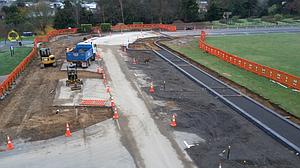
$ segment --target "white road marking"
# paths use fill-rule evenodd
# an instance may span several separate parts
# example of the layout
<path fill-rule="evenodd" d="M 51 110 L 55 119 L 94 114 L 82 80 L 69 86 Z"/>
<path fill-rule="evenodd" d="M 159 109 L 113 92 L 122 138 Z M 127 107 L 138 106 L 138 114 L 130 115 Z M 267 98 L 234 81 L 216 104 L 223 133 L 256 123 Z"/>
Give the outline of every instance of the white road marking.
<path fill-rule="evenodd" d="M 187 148 L 189 148 L 193 146 L 195 145 L 190 145 L 185 141 L 183 141 Z"/>

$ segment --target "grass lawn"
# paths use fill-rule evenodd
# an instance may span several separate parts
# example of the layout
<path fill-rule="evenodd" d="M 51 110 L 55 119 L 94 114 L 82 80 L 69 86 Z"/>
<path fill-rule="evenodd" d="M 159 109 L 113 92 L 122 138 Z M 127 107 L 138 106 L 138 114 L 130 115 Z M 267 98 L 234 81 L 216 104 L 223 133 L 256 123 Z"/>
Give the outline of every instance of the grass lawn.
<path fill-rule="evenodd" d="M 22 39 L 23 40 L 33 41 L 35 37 L 36 36 L 23 36 Z"/>
<path fill-rule="evenodd" d="M 225 62 L 221 60 L 216 57 L 202 52 L 198 47 L 198 39 L 193 40 L 184 45 L 177 45 L 180 43 L 165 42 L 166 45 L 175 50 L 193 59 L 203 65 L 215 71 L 221 75 L 243 86 L 269 100 L 274 103 L 278 105 L 287 111 L 299 117 L 300 117 L 300 93 L 294 92 L 290 89 L 286 89 L 278 85 L 271 82 L 266 78 L 258 76 L 257 75 L 247 71 Z"/>
<path fill-rule="evenodd" d="M 300 77 L 300 65 L 299 67 L 300 59 L 300 33 L 296 33 L 294 34 L 273 34 L 241 36 L 229 36 L 207 37 L 207 43 L 233 54 L 246 59 L 252 61 L 286 72 Z"/>
<path fill-rule="evenodd" d="M 276 24 L 276 23 L 267 22 L 260 19 L 260 18 L 257 18 L 253 19 L 239 19 L 235 21 L 233 21 L 229 24 L 222 23 L 218 20 L 211 22 L 213 23 L 207 22 L 206 22 L 207 24 L 212 26 L 215 28 L 228 28 L 245 27 L 253 27 L 278 26 L 299 26 L 300 24 L 300 20 L 295 20 L 291 18 L 286 18 L 280 21 Z"/>
<path fill-rule="evenodd" d="M 22 39 L 23 41 L 27 40 L 25 41 L 33 41 L 35 37 L 36 36 L 23 36 Z M 4 41 L 5 39 L 6 38 L 0 37 L 0 41 Z"/>
<path fill-rule="evenodd" d="M 8 50 L 0 51 L 0 76 L 4 75 L 8 75 L 25 57 L 31 52 L 32 48 L 28 47 L 24 47 L 20 48 L 16 47 L 18 48 L 15 48 L 15 55 L 11 57 L 10 55 L 10 51 Z"/>

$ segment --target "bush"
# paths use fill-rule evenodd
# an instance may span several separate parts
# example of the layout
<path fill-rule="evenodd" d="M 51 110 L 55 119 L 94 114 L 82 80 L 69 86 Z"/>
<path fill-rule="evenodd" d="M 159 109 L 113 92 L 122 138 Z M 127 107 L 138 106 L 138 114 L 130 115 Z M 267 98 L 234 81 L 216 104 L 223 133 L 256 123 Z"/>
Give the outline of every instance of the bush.
<path fill-rule="evenodd" d="M 274 20 L 277 21 L 277 22 L 282 20 L 283 18 L 284 17 L 280 14 L 276 14 L 275 16 L 274 14 Z"/>
<path fill-rule="evenodd" d="M 233 22 L 238 22 L 240 17 L 238 16 L 233 16 L 232 19 Z"/>
<path fill-rule="evenodd" d="M 111 26 L 113 26 L 109 23 L 101 23 L 100 28 L 102 32 L 106 32 L 111 31 Z"/>
<path fill-rule="evenodd" d="M 275 21 L 273 17 L 271 16 L 263 16 L 261 19 L 261 20 L 266 22 L 275 23 Z"/>
<path fill-rule="evenodd" d="M 143 22 L 133 22 L 133 24 L 143 24 Z"/>
<path fill-rule="evenodd" d="M 86 33 L 87 33 L 91 32 L 92 28 L 92 24 L 81 24 L 80 27 L 79 32 Z"/>
<path fill-rule="evenodd" d="M 248 21 L 246 22 L 255 22 L 255 19 L 250 17 L 250 18 L 245 19 Z"/>

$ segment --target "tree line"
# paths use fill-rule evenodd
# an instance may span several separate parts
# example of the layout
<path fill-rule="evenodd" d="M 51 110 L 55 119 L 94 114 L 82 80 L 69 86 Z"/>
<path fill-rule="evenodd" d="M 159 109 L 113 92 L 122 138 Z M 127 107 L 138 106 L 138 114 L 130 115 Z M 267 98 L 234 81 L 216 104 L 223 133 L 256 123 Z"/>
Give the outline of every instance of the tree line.
<path fill-rule="evenodd" d="M 97 10 L 91 11 L 81 7 L 82 0 L 64 0 L 64 9 L 50 9 L 50 5 L 42 1 L 33 0 L 36 4 L 31 7 L 26 7 L 24 4 L 24 0 L 17 0 L 17 3 L 9 7 L 4 6 L 1 11 L 5 16 L 4 22 L 0 20 L 0 33 L 3 28 L 10 29 L 14 28 L 23 31 L 34 30 L 43 33 L 47 32 L 47 27 L 62 28 L 73 27 L 77 27 L 81 24 L 91 24 L 96 25 L 100 23 L 109 23 L 113 24 L 122 23 L 128 24 L 136 22 L 149 23 L 172 23 L 177 20 L 185 22 L 214 21 L 212 20 L 222 20 L 224 12 L 231 12 L 231 17 L 245 18 L 269 16 L 273 16 L 277 14 L 288 16 L 300 16 L 300 0 L 208 0 L 207 2 L 206 10 L 199 9 L 198 0 L 94 0 L 98 5 Z"/>

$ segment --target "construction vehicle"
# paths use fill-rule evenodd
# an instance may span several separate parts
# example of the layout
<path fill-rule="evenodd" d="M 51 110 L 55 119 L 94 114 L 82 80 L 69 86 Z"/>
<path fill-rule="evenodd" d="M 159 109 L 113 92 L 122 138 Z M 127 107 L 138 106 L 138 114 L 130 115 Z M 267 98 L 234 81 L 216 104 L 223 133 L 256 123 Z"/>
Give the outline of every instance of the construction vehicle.
<path fill-rule="evenodd" d="M 91 61 L 94 61 L 95 59 L 96 51 L 95 47 L 92 42 L 80 42 L 71 50 L 67 52 L 66 53 L 66 58 L 68 62 L 71 62 L 75 64 L 79 67 L 86 68 L 91 65 Z"/>
<path fill-rule="evenodd" d="M 55 56 L 51 54 L 50 48 L 46 47 L 43 47 L 39 48 L 39 53 L 41 61 L 41 63 L 40 67 L 43 68 L 47 65 L 51 65 L 55 67 L 56 67 L 57 63 L 56 65 L 56 60 Z"/>
<path fill-rule="evenodd" d="M 77 72 L 77 65 L 72 63 L 71 63 L 67 66 L 67 74 L 68 78 L 66 82 L 66 86 L 71 86 L 71 90 L 73 91 L 74 90 L 80 90 L 83 83 L 78 77 Z"/>

